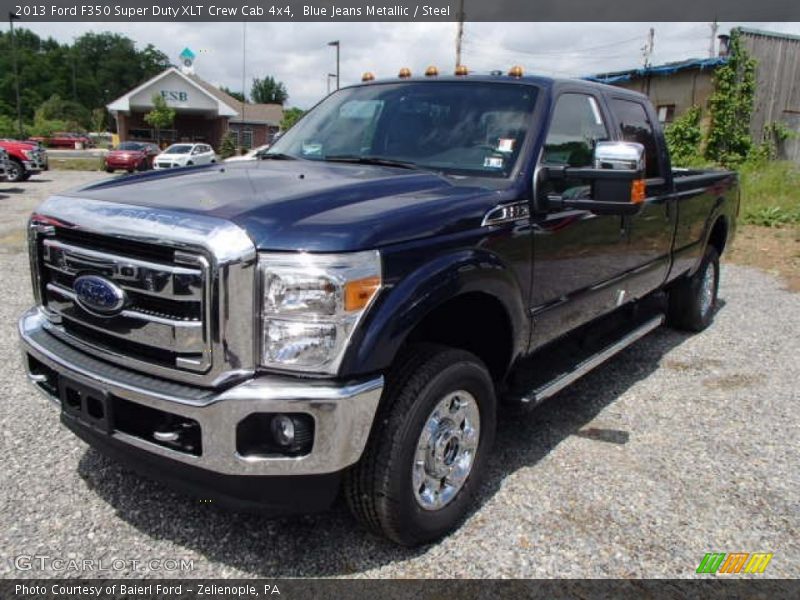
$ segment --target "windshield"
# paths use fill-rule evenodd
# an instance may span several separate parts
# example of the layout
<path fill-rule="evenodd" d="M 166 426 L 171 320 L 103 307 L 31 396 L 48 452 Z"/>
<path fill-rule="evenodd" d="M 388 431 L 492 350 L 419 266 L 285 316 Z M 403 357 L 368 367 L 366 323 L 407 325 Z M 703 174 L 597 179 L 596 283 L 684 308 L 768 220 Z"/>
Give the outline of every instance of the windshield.
<path fill-rule="evenodd" d="M 118 145 L 116 149 L 123 151 L 137 151 L 143 148 L 142 144 L 134 142 L 125 142 Z"/>
<path fill-rule="evenodd" d="M 166 154 L 185 154 L 190 152 L 193 146 L 189 144 L 176 144 L 168 147 L 164 152 Z"/>
<path fill-rule="evenodd" d="M 524 140 L 537 92 L 535 87 L 500 83 L 452 82 L 406 82 L 394 84 L 376 84 L 344 89 L 327 98 L 277 141 L 267 153 L 313 160 L 361 159 L 395 161 L 452 174 L 506 177 L 511 173 Z"/>

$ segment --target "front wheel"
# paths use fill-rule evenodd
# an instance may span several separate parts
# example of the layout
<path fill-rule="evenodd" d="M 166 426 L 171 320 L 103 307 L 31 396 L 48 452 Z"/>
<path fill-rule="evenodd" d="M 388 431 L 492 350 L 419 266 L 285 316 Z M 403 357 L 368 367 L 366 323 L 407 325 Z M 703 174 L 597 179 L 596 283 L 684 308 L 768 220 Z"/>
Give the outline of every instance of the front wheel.
<path fill-rule="evenodd" d="M 678 329 L 696 332 L 706 329 L 712 321 L 717 303 L 720 270 L 719 263 L 719 255 L 714 247 L 708 245 L 700 266 L 691 277 L 686 277 L 676 284 L 669 294 L 669 324 Z"/>
<path fill-rule="evenodd" d="M 8 182 L 12 182 L 14 183 L 24 181 L 27 179 L 25 169 L 21 162 L 15 159 L 11 159 L 8 163 L 7 168 L 6 175 Z"/>
<path fill-rule="evenodd" d="M 352 513 L 367 527 L 401 544 L 410 546 L 433 541 L 454 529 L 464 518 L 481 481 L 495 433 L 496 403 L 493 382 L 484 364 L 474 355 L 464 351 L 436 345 L 420 345 L 410 349 L 387 377 L 386 390 L 366 448 L 360 461 L 346 473 L 345 495 Z"/>

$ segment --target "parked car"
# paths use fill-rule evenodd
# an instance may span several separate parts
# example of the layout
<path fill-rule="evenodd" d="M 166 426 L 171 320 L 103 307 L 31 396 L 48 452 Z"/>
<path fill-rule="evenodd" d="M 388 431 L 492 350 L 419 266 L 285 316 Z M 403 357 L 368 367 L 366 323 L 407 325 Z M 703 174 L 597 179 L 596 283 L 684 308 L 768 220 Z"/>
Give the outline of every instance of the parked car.
<path fill-rule="evenodd" d="M 49 168 L 47 152 L 39 147 L 35 142 L 23 142 L 15 140 L 5 139 L 0 139 L 0 148 L 2 148 L 8 153 L 8 163 L 6 175 L 8 181 L 15 182 L 25 181 L 33 175 Z"/>
<path fill-rule="evenodd" d="M 270 144 L 266 144 L 261 146 L 254 148 L 250 150 L 246 153 L 242 155 L 229 157 L 223 161 L 225 162 L 236 162 L 252 160 L 257 160 L 270 149 Z"/>
<path fill-rule="evenodd" d="M 29 240 L 36 304 L 19 322 L 30 380 L 60 405 L 62 423 L 87 442 L 147 473 L 219 503 L 274 512 L 306 512 L 329 507 L 341 489 L 353 513 L 367 527 L 407 546 L 432 541 L 452 530 L 464 518 L 482 484 L 499 411 L 534 406 L 664 323 L 692 332 L 708 328 L 716 311 L 720 256 L 733 238 L 739 206 L 738 175 L 728 170 L 673 170 L 660 123 L 646 96 L 629 90 L 581 81 L 522 76 L 516 67 L 506 76 L 423 77 L 369 82 L 340 89 L 320 102 L 258 161 L 177 171 L 160 177 L 96 183 L 49 198 L 32 214 Z"/>
<path fill-rule="evenodd" d="M 156 156 L 154 160 L 154 169 L 163 169 L 188 166 L 202 165 L 216 162 L 217 158 L 213 149 L 207 144 L 178 143 L 170 146 L 162 153 Z"/>
<path fill-rule="evenodd" d="M 117 170 L 126 170 L 129 174 L 135 170 L 142 171 L 152 169 L 154 158 L 159 154 L 160 150 L 156 144 L 143 142 L 129 142 L 121 142 L 117 147 L 107 153 L 104 158 L 104 167 L 107 172 L 111 173 Z"/>
<path fill-rule="evenodd" d="M 93 148 L 94 144 L 91 138 L 83 134 L 66 132 L 58 132 L 49 137 L 37 136 L 29 137 L 30 141 L 36 142 L 53 148 L 76 149 L 79 145 L 84 148 Z"/>

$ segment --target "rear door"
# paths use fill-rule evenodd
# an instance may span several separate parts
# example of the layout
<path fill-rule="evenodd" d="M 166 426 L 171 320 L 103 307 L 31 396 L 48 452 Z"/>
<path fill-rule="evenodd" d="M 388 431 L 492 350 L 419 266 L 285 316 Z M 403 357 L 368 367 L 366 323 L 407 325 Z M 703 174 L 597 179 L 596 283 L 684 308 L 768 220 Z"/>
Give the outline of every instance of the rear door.
<path fill-rule="evenodd" d="M 670 194 L 671 184 L 666 148 L 663 143 L 663 137 L 658 135 L 644 99 L 640 100 L 632 97 L 612 96 L 609 100 L 609 106 L 617 130 L 616 134 L 621 140 L 640 143 L 644 146 L 646 159 L 646 199 L 640 212 L 622 219 L 622 233 L 625 243 L 625 252 L 618 256 L 619 265 L 627 274 L 624 287 L 625 301 L 641 297 L 658 288 L 666 279 L 670 264 L 670 256 L 676 216 L 674 195 Z"/>

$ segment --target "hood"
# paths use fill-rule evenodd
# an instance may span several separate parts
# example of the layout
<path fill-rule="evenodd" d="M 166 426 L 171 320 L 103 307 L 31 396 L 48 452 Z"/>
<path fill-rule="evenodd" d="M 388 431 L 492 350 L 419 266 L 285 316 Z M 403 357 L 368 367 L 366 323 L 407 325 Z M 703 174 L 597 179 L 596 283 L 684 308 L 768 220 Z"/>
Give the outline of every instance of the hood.
<path fill-rule="evenodd" d="M 21 141 L 13 140 L 0 140 L 0 146 L 6 148 L 11 147 L 16 148 L 22 150 L 29 150 L 38 148 L 38 144 L 30 142 Z"/>
<path fill-rule="evenodd" d="M 153 172 L 122 179 L 112 179 L 69 192 L 65 195 L 182 212 L 200 213 L 232 221 L 245 229 L 260 250 L 352 251 L 373 248 L 438 234 L 450 233 L 478 226 L 486 211 L 502 199 L 504 193 L 478 186 L 455 184 L 446 178 L 427 172 L 369 165 L 339 164 L 300 160 L 261 160 L 190 168 L 179 171 Z"/>

